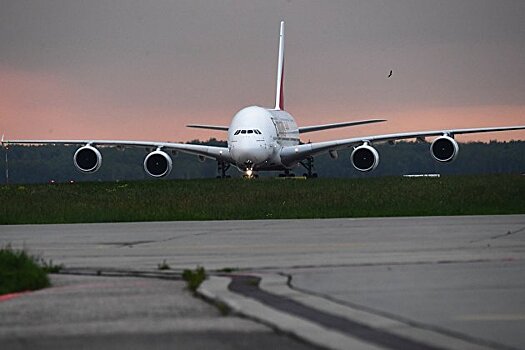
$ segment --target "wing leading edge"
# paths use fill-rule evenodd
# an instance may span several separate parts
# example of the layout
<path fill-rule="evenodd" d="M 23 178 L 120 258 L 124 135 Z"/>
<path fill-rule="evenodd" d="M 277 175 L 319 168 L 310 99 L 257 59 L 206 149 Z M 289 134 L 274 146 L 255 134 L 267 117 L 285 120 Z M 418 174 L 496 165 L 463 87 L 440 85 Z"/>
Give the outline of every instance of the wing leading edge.
<path fill-rule="evenodd" d="M 298 129 L 300 134 L 301 133 L 305 133 L 323 130 L 353 126 L 375 123 L 384 122 L 387 120 L 381 119 L 371 119 L 369 120 L 355 121 L 349 122 L 345 122 L 329 124 L 300 127 Z"/>
<path fill-rule="evenodd" d="M 181 152 L 229 162 L 233 162 L 228 147 L 221 147 L 189 144 L 165 142 L 135 141 L 113 140 L 2 140 L 2 146 L 15 145 L 27 145 L 31 144 L 36 145 L 52 144 L 69 145 L 85 145 L 89 144 L 92 146 L 116 146 L 133 147 L 156 148 L 175 150 Z"/>
<path fill-rule="evenodd" d="M 222 126 L 208 125 L 192 124 L 188 124 L 190 125 L 186 125 L 186 127 L 204 129 L 215 130 L 224 131 L 228 131 L 230 127 L 226 126 Z"/>
<path fill-rule="evenodd" d="M 402 133 L 379 135 L 329 141 L 304 144 L 295 146 L 284 147 L 281 151 L 281 159 L 284 164 L 289 164 L 303 159 L 309 156 L 316 156 L 331 151 L 335 151 L 355 146 L 367 142 L 371 143 L 378 142 L 390 141 L 433 136 L 447 135 L 452 136 L 460 134 L 480 133 L 519 130 L 525 129 L 525 126 L 512 126 L 508 127 L 476 128 L 462 129 L 457 129 L 430 131 L 423 131 Z"/>

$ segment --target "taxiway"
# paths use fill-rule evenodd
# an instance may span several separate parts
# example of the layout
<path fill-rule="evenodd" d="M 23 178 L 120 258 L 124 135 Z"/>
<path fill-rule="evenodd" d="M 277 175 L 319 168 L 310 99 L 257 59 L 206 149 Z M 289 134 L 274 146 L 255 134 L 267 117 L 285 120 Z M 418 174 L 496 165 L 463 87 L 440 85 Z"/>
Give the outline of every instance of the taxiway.
<path fill-rule="evenodd" d="M 280 297 L 294 296 L 296 301 L 308 300 L 309 317 L 292 315 L 292 310 L 279 310 L 280 314 L 271 314 L 272 306 L 262 300 L 253 310 L 270 315 L 268 319 L 240 310 L 241 314 L 301 338 L 301 332 L 293 329 L 298 319 L 284 320 L 291 315 L 307 322 L 304 329 L 328 330 L 326 342 L 309 344 L 341 349 L 354 338 L 353 348 L 382 348 L 401 349 L 407 340 L 415 347 L 439 348 L 520 349 L 525 342 L 525 289 L 525 215 L 504 216 L 344 219 L 133 223 L 103 224 L 0 226 L 0 244 L 10 243 L 17 248 L 22 247 L 64 266 L 71 272 L 151 271 L 158 272 L 157 265 L 165 260 L 174 270 L 204 266 L 209 272 L 233 271 L 236 276 L 252 275 L 262 279 L 261 289 L 265 289 L 265 278 L 289 276 L 288 285 L 282 284 Z M 21 313 L 15 303 L 22 303 L 24 309 L 39 312 L 39 297 L 55 290 L 69 278 L 90 278 L 88 284 L 105 277 L 56 275 L 53 279 L 57 287 L 23 296 L 0 304 L 2 319 L 0 342 L 12 342 L 34 335 L 53 333 L 53 323 L 43 328 L 16 328 L 18 324 L 34 317 L 31 313 Z M 228 333 L 228 324 L 240 331 L 274 334 L 276 342 L 283 341 L 301 348 L 309 345 L 271 332 L 270 328 L 250 320 L 227 317 L 226 322 L 218 321 L 216 331 Z M 199 328 L 198 322 L 169 322 L 171 316 L 164 314 L 160 318 L 152 310 L 150 323 L 157 325 L 148 331 L 155 334 L 155 329 L 167 330 L 163 337 L 174 341 L 173 335 L 186 324 L 214 335 L 211 327 Z M 166 297 L 164 305 L 176 314 L 177 303 L 167 297 L 159 285 L 160 291 L 130 304 L 138 307 L 137 316 L 156 305 L 159 299 Z M 321 316 L 316 319 L 316 310 L 323 315 L 343 317 L 338 326 L 320 325 Z M 118 322 L 121 314 L 108 311 L 119 306 L 108 302 L 107 307 L 94 308 L 90 315 L 107 312 Z M 63 305 L 67 299 L 59 299 L 41 313 L 65 313 Z M 182 282 L 147 279 L 147 283 L 173 283 L 173 291 L 184 295 Z M 365 324 L 372 338 L 360 337 L 355 329 L 344 324 Z M 139 327 L 133 315 L 129 324 L 119 321 L 122 328 L 110 334 L 119 334 L 127 328 Z M 222 294 L 227 301 L 244 296 L 231 290 Z M 96 317 L 91 320 L 88 335 L 98 334 Z M 187 293 L 197 309 L 211 306 L 197 306 L 200 302 Z M 284 323 L 272 325 L 272 317 L 283 319 Z M 88 322 L 80 317 L 68 325 L 75 328 L 72 324 Z M 266 288 L 266 292 L 280 294 L 278 289 Z M 373 341 L 376 333 L 385 337 L 379 341 Z M 78 292 L 71 292 L 68 297 L 77 298 Z M 245 305 L 240 298 L 236 305 Z M 122 292 L 116 287 L 115 296 Z M 257 299 L 254 294 L 247 299 Z"/>

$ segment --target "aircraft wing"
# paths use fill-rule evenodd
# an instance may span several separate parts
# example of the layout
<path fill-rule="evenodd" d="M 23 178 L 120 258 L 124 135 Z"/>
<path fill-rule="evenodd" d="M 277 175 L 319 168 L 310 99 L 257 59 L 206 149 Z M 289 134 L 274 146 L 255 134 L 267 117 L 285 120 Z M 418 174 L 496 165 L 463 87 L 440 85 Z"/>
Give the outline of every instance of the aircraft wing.
<path fill-rule="evenodd" d="M 228 131 L 229 127 L 227 126 L 222 126 L 208 125 L 192 124 L 188 124 L 190 125 L 186 125 L 186 127 L 194 128 L 207 129 L 213 130 Z"/>
<path fill-rule="evenodd" d="M 159 148 L 179 151 L 185 153 L 202 156 L 213 159 L 226 161 L 227 162 L 233 162 L 228 147 L 222 147 L 166 142 L 138 141 L 110 140 L 2 140 L 2 146 L 15 145 L 30 145 L 28 144 L 42 145 L 46 144 L 55 145 L 59 144 L 64 145 L 84 145 L 89 144 L 93 146 L 105 146 L 109 147 L 113 146 L 130 147 Z"/>
<path fill-rule="evenodd" d="M 508 127 L 477 128 L 463 129 L 456 129 L 432 131 L 423 131 L 402 133 L 379 135 L 329 141 L 304 144 L 295 146 L 284 147 L 281 151 L 281 160 L 286 164 L 301 160 L 309 156 L 316 156 L 331 151 L 335 151 L 359 145 L 365 142 L 371 143 L 406 139 L 417 138 L 423 138 L 429 136 L 436 136 L 447 135 L 451 136 L 459 134 L 479 133 L 505 131 L 518 130 L 525 129 L 525 126 L 512 126 Z"/>
<path fill-rule="evenodd" d="M 355 121 L 349 122 L 345 122 L 329 124 L 300 127 L 298 128 L 299 132 L 300 133 L 304 133 L 317 131 L 344 127 L 354 126 L 373 123 L 383 122 L 387 121 L 383 119 L 371 119 L 369 120 Z"/>

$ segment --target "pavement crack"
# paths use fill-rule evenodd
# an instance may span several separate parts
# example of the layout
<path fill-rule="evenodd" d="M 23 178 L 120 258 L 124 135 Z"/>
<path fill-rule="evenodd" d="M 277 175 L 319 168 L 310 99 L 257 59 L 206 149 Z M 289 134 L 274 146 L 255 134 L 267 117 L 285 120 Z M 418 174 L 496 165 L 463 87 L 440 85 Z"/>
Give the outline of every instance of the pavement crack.
<path fill-rule="evenodd" d="M 500 234 L 495 235 L 488 238 L 484 238 L 470 241 L 470 243 L 476 243 L 481 242 L 487 240 L 493 240 L 501 238 L 506 237 L 517 234 L 523 232 L 525 232 L 525 227 L 522 227 L 522 228 L 512 231 L 507 231 L 506 233 Z"/>
<path fill-rule="evenodd" d="M 119 248 L 126 247 L 132 247 L 136 245 L 145 244 L 154 242 L 155 241 L 147 240 L 143 240 L 139 241 L 121 242 L 113 242 L 101 243 L 101 245 L 116 246 Z"/>
<path fill-rule="evenodd" d="M 82 268 L 64 268 L 56 274 L 63 275 L 95 276 L 102 277 L 131 277 L 150 278 L 174 280 L 182 280 L 182 272 L 173 270 L 161 272 L 157 271 L 124 269 L 106 268 L 93 268 L 86 267 Z"/>
<path fill-rule="evenodd" d="M 460 264 L 485 263 L 507 261 L 507 259 L 495 258 L 488 258 L 484 259 L 469 259 L 461 260 L 463 259 L 440 260 L 418 261 L 420 260 L 401 262 L 392 261 L 378 262 L 364 262 L 333 264 L 306 264 L 294 265 L 283 267 L 287 270 L 296 270 L 322 268 L 357 268 L 362 267 L 393 266 L 431 265 L 440 264 Z M 271 271 L 280 271 L 284 268 L 281 266 L 273 266 L 269 265 L 267 266 L 262 266 L 254 268 L 242 268 L 241 270 L 246 272 Z"/>
<path fill-rule="evenodd" d="M 163 243 L 179 239 L 188 237 L 205 235 L 211 233 L 207 231 L 201 231 L 203 232 L 191 233 L 174 236 L 159 240 L 143 240 L 124 242 L 115 242 L 99 243 L 103 245 L 115 246 L 119 248 L 132 248 L 136 246 L 146 245 L 150 244 L 159 243 Z"/>
<path fill-rule="evenodd" d="M 508 231 L 507 233 L 503 234 L 496 235 L 491 237 L 490 239 L 497 239 L 502 237 L 506 237 L 512 235 L 522 232 L 525 232 L 525 227 L 521 227 L 523 228 L 513 231 Z"/>

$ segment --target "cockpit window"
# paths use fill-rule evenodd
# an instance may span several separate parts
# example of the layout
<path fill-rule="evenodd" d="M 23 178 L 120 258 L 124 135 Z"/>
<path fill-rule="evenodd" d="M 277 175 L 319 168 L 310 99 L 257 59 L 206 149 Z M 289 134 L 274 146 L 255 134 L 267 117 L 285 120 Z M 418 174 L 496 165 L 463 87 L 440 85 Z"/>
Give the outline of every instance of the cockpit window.
<path fill-rule="evenodd" d="M 253 134 L 262 135 L 261 131 L 257 129 L 247 130 L 242 130 L 240 129 L 235 131 L 234 135 L 245 134 Z"/>

